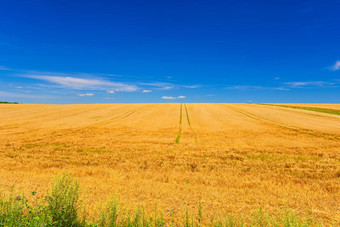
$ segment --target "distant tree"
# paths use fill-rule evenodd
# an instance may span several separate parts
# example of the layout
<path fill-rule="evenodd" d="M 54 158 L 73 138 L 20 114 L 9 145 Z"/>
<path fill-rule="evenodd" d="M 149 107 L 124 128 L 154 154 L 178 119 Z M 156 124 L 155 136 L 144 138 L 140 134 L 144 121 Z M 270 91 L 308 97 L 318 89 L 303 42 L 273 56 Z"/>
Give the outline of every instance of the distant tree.
<path fill-rule="evenodd" d="M 0 101 L 0 104 L 19 104 L 19 102 L 12 102 Z"/>

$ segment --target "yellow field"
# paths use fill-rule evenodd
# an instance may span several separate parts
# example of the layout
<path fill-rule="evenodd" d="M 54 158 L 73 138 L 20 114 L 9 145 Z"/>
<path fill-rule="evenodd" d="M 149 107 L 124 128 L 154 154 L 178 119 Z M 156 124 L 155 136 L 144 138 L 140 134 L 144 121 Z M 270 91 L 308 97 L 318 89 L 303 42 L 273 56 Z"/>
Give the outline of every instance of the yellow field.
<path fill-rule="evenodd" d="M 152 211 L 156 204 L 160 211 L 167 215 L 167 210 L 174 209 L 176 214 L 184 214 L 187 205 L 193 213 L 201 201 L 206 217 L 233 210 L 234 214 L 247 215 L 250 211 L 262 206 L 266 211 L 273 212 L 288 207 L 302 215 L 308 212 L 325 223 L 333 221 L 340 223 L 340 116 L 296 109 L 252 104 L 112 104 L 84 105 L 0 105 L 0 190 L 7 191 L 15 184 L 15 191 L 45 193 L 56 174 L 64 170 L 72 172 L 79 180 L 85 196 L 85 203 L 89 205 L 91 215 L 95 215 L 99 205 L 112 195 L 117 194 L 124 204 L 140 205 Z M 340 105 L 332 105 L 332 108 L 340 109 Z M 323 108 L 331 108 L 328 104 Z M 317 105 L 320 109 L 324 105 Z"/>

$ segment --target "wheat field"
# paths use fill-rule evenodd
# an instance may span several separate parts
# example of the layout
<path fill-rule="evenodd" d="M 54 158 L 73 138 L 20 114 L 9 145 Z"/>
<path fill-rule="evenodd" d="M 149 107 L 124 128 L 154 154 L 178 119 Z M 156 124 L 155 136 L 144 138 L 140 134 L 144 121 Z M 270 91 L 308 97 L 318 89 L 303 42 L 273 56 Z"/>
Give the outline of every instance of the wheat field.
<path fill-rule="evenodd" d="M 111 196 L 118 195 L 123 204 L 133 207 L 139 205 L 148 210 L 158 209 L 166 216 L 168 210 L 173 210 L 175 214 L 182 215 L 187 208 L 193 213 L 201 203 L 206 216 L 212 216 L 231 211 L 235 214 L 246 216 L 255 208 L 262 207 L 269 212 L 276 212 L 286 207 L 301 215 L 308 213 L 326 223 L 340 223 L 340 116 L 324 113 L 275 106 L 251 104 L 102 104 L 80 105 L 38 105 L 34 104 L 0 105 L 0 192 L 7 193 L 10 189 L 28 194 L 34 190 L 43 195 L 49 189 L 49 184 L 59 172 L 68 171 L 79 179 L 85 204 L 89 207 L 89 216 L 95 216 L 99 206 Z M 319 104 L 312 107 L 340 110 L 340 105 L 325 105 Z M 298 106 L 309 106 L 303 103 Z"/>

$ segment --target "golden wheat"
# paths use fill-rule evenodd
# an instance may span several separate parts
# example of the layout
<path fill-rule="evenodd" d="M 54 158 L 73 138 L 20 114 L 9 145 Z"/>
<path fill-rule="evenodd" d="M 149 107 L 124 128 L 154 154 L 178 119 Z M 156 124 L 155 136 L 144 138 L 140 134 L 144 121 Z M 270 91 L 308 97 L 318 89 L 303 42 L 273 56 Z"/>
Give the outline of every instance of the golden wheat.
<path fill-rule="evenodd" d="M 16 191 L 21 191 L 27 194 L 34 190 L 44 194 L 56 174 L 62 171 L 69 171 L 79 178 L 81 186 L 84 190 L 84 203 L 90 207 L 90 215 L 95 215 L 99 205 L 112 195 L 117 194 L 124 204 L 144 206 L 148 210 L 152 210 L 156 205 L 166 216 L 166 211 L 174 209 L 176 214 L 184 214 L 187 207 L 193 212 L 201 202 L 206 216 L 215 216 L 223 212 L 233 211 L 236 215 L 245 215 L 255 208 L 261 206 L 270 212 L 278 211 L 284 207 L 289 207 L 301 215 L 307 212 L 327 223 L 340 221 L 340 116 L 289 108 L 250 104 L 98 104 L 96 105 L 0 105 L 0 190 L 6 191 L 14 185 Z M 314 107 L 340 109 L 340 105 L 314 105 Z"/>

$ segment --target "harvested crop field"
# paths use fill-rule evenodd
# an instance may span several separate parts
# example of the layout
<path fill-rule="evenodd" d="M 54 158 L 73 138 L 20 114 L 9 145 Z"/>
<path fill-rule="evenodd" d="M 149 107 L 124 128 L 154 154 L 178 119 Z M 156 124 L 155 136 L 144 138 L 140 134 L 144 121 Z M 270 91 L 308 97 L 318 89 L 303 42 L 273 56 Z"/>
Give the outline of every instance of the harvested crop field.
<path fill-rule="evenodd" d="M 261 206 L 268 212 L 276 212 L 288 207 L 300 215 L 308 213 L 326 223 L 340 223 L 340 116 L 332 114 L 269 105 L 247 104 L 181 104 L 103 104 L 81 105 L 0 105 L 0 190 L 5 192 L 14 186 L 14 190 L 28 194 L 33 191 L 44 194 L 57 173 L 65 171 L 70 172 L 79 179 L 84 197 L 84 203 L 88 204 L 90 215 L 95 215 L 98 207 L 111 196 L 117 194 L 122 202 L 132 207 L 139 205 L 148 210 L 152 210 L 156 207 L 166 216 L 169 209 L 180 215 L 184 214 L 187 207 L 193 214 L 201 202 L 205 216 L 215 216 L 221 213 L 233 211 L 235 215 L 244 215 Z M 313 107 L 340 110 L 340 105 L 326 105 L 318 104 Z"/>

